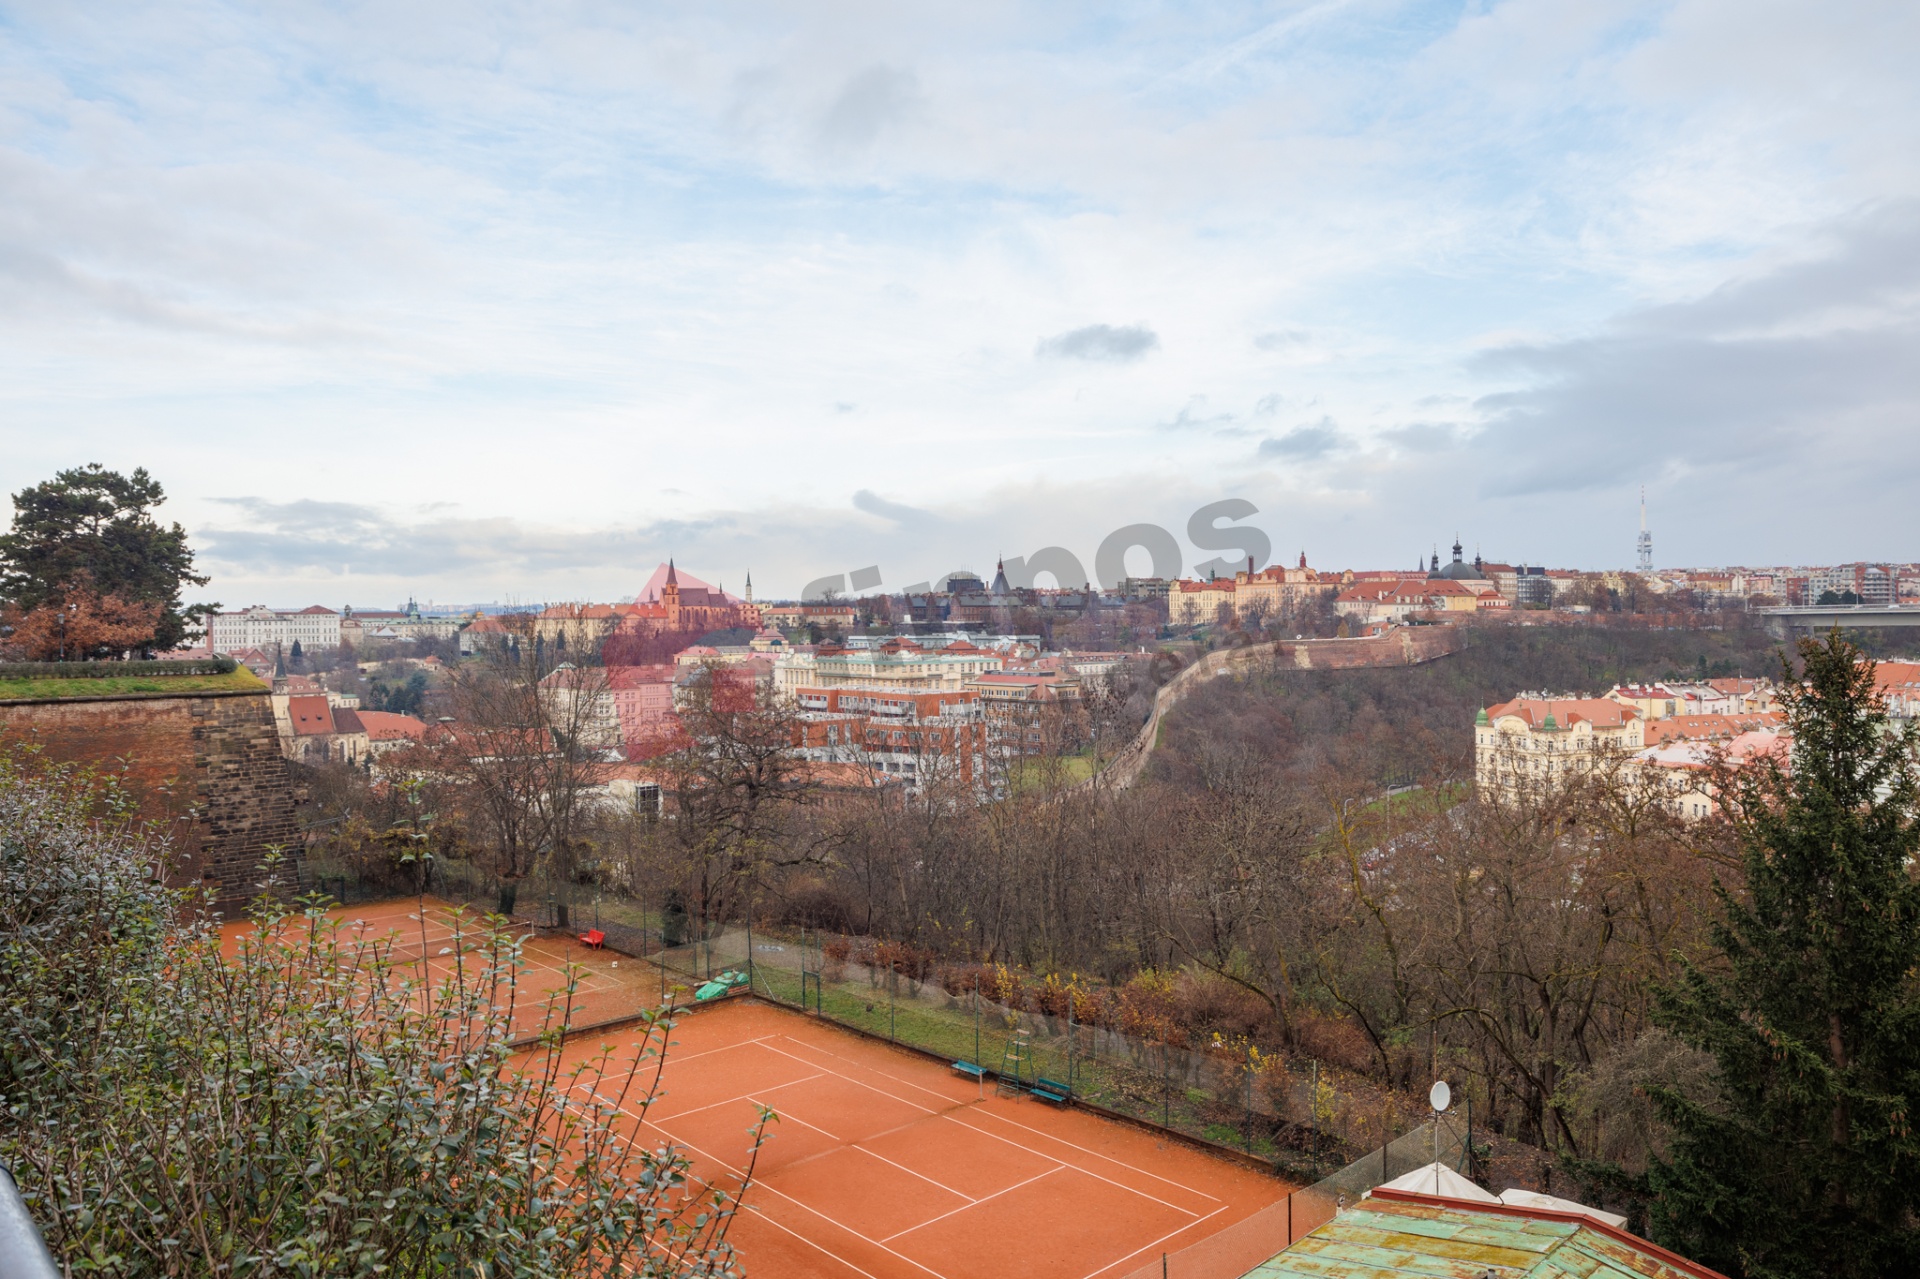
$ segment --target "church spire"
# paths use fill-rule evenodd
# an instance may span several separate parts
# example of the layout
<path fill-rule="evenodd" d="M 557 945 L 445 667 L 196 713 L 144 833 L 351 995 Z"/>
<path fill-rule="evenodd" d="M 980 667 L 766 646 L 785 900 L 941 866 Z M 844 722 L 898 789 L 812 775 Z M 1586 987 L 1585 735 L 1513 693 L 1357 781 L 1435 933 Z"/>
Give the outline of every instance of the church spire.
<path fill-rule="evenodd" d="M 668 573 L 665 584 L 677 587 L 677 575 L 673 560 L 670 556 Z"/>

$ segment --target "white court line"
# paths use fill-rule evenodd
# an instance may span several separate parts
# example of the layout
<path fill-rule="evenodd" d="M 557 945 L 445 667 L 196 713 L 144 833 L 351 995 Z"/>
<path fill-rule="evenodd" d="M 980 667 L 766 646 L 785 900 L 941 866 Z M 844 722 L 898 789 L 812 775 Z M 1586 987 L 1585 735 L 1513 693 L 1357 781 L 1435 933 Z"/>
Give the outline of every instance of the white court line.
<path fill-rule="evenodd" d="M 1077 1163 L 1069 1163 L 1034 1147 L 964 1122 L 949 1111 L 937 1112 L 918 1105 L 903 1097 L 899 1097 L 885 1090 L 846 1075 L 842 1077 L 870 1090 L 933 1115 L 939 1115 L 974 1130 L 1038 1156 L 1077 1170 L 1089 1176 L 1197 1219 L 1204 1219 L 1200 1213 L 1102 1175 L 1090 1168 Z M 1211 1202 L 1222 1204 L 1220 1199 L 1182 1183 L 1158 1175 L 1130 1163 L 1104 1155 L 1073 1142 L 1011 1119 L 981 1107 L 976 1103 L 971 1104 L 963 1102 L 958 1106 L 986 1115 L 1050 1141 L 1058 1143 L 1089 1157 L 1139 1174 L 1186 1193 L 1190 1193 Z M 875 1073 L 921 1091 L 932 1091 L 899 1079 L 883 1071 L 874 1070 Z M 861 1064 L 821 1048 L 822 1053 L 853 1066 Z M 773 1052 L 785 1052 L 780 1048 L 768 1045 Z M 787 1053 L 784 1055 L 795 1056 L 795 1060 L 800 1060 L 795 1054 Z M 805 1041 L 794 1041 L 804 1045 Z"/>
<path fill-rule="evenodd" d="M 934 1115 L 942 1112 L 934 1110 L 911 1101 L 906 1098 L 898 1096 L 883 1089 L 855 1078 L 843 1072 L 836 1075 L 835 1077 L 843 1079 L 860 1087 L 863 1087 L 880 1095 L 907 1105 L 915 1109 L 920 1110 L 928 1115 Z M 781 1053 L 795 1060 L 811 1066 L 817 1065 L 817 1063 L 809 1062 L 793 1053 L 788 1053 L 781 1049 L 772 1045 L 768 1045 L 770 1050 Z M 848 1062 L 850 1064 L 857 1065 L 857 1063 Z M 848 1060 L 841 1058 L 837 1060 Z M 885 1077 L 892 1078 L 892 1076 L 886 1076 Z"/>
<path fill-rule="evenodd" d="M 750 1101 L 757 1105 L 765 1105 L 756 1098 L 755 1093 L 745 1094 L 718 1102 L 673 1113 L 652 1121 L 657 1125 L 679 1118 L 697 1114 L 707 1110 L 734 1104 L 741 1101 Z M 827 1073 L 823 1071 L 807 1078 L 818 1078 L 823 1076 Z M 815 1127 L 815 1126 L 796 1119 L 804 1126 Z M 795 1082 L 805 1082 L 805 1080 L 796 1080 Z M 763 1089 L 755 1091 L 769 1091 Z M 843 1140 L 836 1137 L 836 1141 Z"/>
<path fill-rule="evenodd" d="M 668 1060 L 670 1064 L 690 1061 L 739 1048 L 761 1043 L 764 1039 L 775 1037 L 771 1034 L 757 1039 L 744 1040 L 712 1049 L 685 1055 L 669 1053 Z"/>
<path fill-rule="evenodd" d="M 859 1086 L 936 1117 L 944 1118 L 1054 1164 L 1053 1168 L 960 1208 L 954 1209 L 881 1240 L 872 1239 L 820 1210 L 764 1181 L 756 1181 L 755 1185 L 766 1192 L 777 1196 L 804 1212 L 939 1279 L 946 1279 L 939 1272 L 887 1246 L 888 1242 L 937 1221 L 960 1212 L 1066 1168 L 1074 1170 L 1192 1218 L 1184 1225 L 1090 1272 L 1086 1279 L 1113 1269 L 1171 1239 L 1191 1231 L 1227 1210 L 1227 1205 L 1217 1198 L 1195 1188 L 1106 1155 L 986 1109 L 975 1103 L 961 1103 L 961 1108 L 975 1110 L 1043 1140 L 1067 1147 L 1096 1160 L 1123 1168 L 1220 1205 L 1209 1212 L 1202 1214 L 1102 1175 L 1080 1164 L 1066 1161 L 1026 1143 L 963 1120 L 957 1114 L 937 1112 L 861 1080 L 851 1079 Z M 799 1047 L 808 1048 L 848 1065 L 891 1080 L 914 1090 L 952 1102 L 951 1098 L 930 1089 L 789 1036 L 776 1032 L 759 1039 L 742 1041 L 742 1044 L 763 1043 L 769 1050 L 807 1065 L 817 1064 L 765 1041 L 775 1038 L 786 1038 Z M 876 1278 L 832 1251 L 819 1242 L 770 1217 L 763 1210 L 743 1202 L 740 1206 L 753 1213 L 756 1217 L 773 1225 L 869 1279 Z M 617 1108 L 643 1125 L 652 1126 L 672 1143 L 698 1154 L 738 1177 L 745 1173 L 690 1142 L 679 1140 L 657 1120 L 646 1119 L 624 1106 Z M 853 1142 L 852 1147 L 908 1172 L 914 1172 Z M 814 1075 L 794 1082 L 806 1082 L 829 1073 L 821 1069 Z M 817 1127 L 795 1117 L 794 1122 L 821 1132 Z M 941 1184 L 916 1173 L 915 1175 L 937 1186 Z M 939 1186 L 951 1193 L 961 1194 L 949 1187 Z M 708 1051 L 717 1052 L 727 1050 L 723 1048 Z"/>
<path fill-rule="evenodd" d="M 1138 1196 L 1160 1204 L 1185 1215 L 1199 1219 L 1201 1214 L 1172 1203 L 1108 1177 L 1103 1176 L 1079 1164 L 1057 1159 L 1022 1143 L 967 1123 L 956 1116 L 949 1114 L 942 1117 L 961 1126 L 980 1133 L 996 1140 L 1000 1140 L 1019 1149 L 1043 1158 L 1050 1158 L 1063 1167 L 1072 1169 Z M 1121 1163 L 1120 1161 L 1108 1159 L 1107 1162 L 1119 1164 L 1123 1167 L 1131 1168 L 1134 1166 Z M 1168 1183 L 1176 1185 L 1180 1183 Z M 1062 1143 L 1070 1145 L 1073 1143 Z"/>
<path fill-rule="evenodd" d="M 1152 1173 L 1148 1170 L 1090 1149 L 992 1111 L 982 1109 L 980 1112 L 1003 1122 L 1108 1163 L 1131 1169 L 1165 1184 L 1197 1195 L 1212 1202 L 1225 1203 L 1220 1199 L 1175 1180 Z"/>
<path fill-rule="evenodd" d="M 1091 1279 L 1095 1276 L 1121 1265 L 1144 1252 L 1149 1252 L 1154 1248 L 1186 1231 L 1191 1230 L 1220 1213 L 1226 1211 L 1225 1203 L 1206 1215 L 1123 1256 L 1089 1273 L 1084 1279 Z"/>
<path fill-rule="evenodd" d="M 818 1241 L 800 1233 L 762 1212 L 756 1207 L 743 1203 L 741 1206 L 769 1224 L 788 1233 L 803 1243 L 867 1279 L 879 1278 L 828 1249 Z"/>
<path fill-rule="evenodd" d="M 828 1049 L 808 1043 L 791 1035 L 783 1033 L 779 1036 L 799 1046 L 888 1079 L 914 1090 L 928 1094 L 950 1104 L 965 1104 L 974 1099 L 957 1099 L 939 1091 L 843 1056 Z M 905 1097 L 896 1099 L 906 1101 Z"/>
<path fill-rule="evenodd" d="M 793 1204 L 802 1211 L 812 1215 L 853 1236 L 939 1279 L 947 1279 L 943 1274 L 916 1260 L 887 1246 L 883 1241 L 875 1240 L 868 1237 L 791 1195 L 783 1192 L 763 1181 L 758 1181 L 754 1185 L 768 1193 L 777 1195 Z M 746 1206 L 768 1220 L 765 1211 Z"/>
<path fill-rule="evenodd" d="M 790 1121 L 825 1135 L 843 1147 L 847 1147 L 853 1144 L 841 1137 L 789 1113 L 783 1113 L 776 1108 L 754 1097 L 755 1104 L 772 1111 L 781 1122 Z"/>
<path fill-rule="evenodd" d="M 907 1166 L 892 1160 L 856 1142 L 849 1147 L 854 1149 L 899 1169 L 905 1172 L 960 1198 L 967 1201 L 968 1206 L 985 1201 L 980 1199 L 976 1199 L 956 1189 L 939 1182 L 934 1179 Z M 959 1211 L 963 1209 L 956 1209 L 952 1211 Z M 1049 1168 L 1048 1172 L 1055 1171 Z M 986 1198 L 995 1197 L 991 1195 Z"/>
<path fill-rule="evenodd" d="M 1068 1165 L 1058 1165 L 1023 1181 L 1017 1182 L 979 1200 L 975 1200 L 962 1207 L 953 1209 L 887 1237 L 887 1242 L 918 1230 L 977 1205 L 1011 1192 L 1059 1171 Z"/>
<path fill-rule="evenodd" d="M 877 1248 L 938 1279 L 946 1279 L 945 1275 L 887 1246 L 884 1242 L 872 1239 L 849 1226 L 762 1180 L 756 1180 L 753 1185 L 764 1192 L 778 1196 L 786 1200 L 802 1211 L 818 1218 L 854 1237 Z M 737 1176 L 745 1177 L 744 1170 L 736 1168 L 710 1153 L 688 1142 L 674 1143 L 697 1153 Z M 806 1237 L 774 1220 L 761 1210 L 742 1200 L 740 1206 L 747 1210 L 803 1239 Z M 812 1246 L 854 1269 L 859 1269 L 816 1241 L 807 1239 Z M 667 1133 L 668 1138 L 672 1139 L 672 1134 Z M 622 1112 L 627 1108 L 621 1107 Z"/>

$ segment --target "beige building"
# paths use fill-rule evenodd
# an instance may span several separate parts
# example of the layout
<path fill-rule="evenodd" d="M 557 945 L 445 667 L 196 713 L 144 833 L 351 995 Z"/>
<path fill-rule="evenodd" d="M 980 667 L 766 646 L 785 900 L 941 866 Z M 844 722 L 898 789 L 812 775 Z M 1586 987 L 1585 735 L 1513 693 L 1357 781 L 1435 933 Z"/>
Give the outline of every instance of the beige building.
<path fill-rule="evenodd" d="M 1775 689 L 1770 681 L 1764 679 L 1724 678 L 1697 683 L 1666 682 L 1646 685 L 1617 685 L 1605 695 L 1609 699 L 1634 708 L 1647 720 L 1657 720 L 1675 716 L 1688 716 L 1762 714 L 1774 710 L 1776 702 Z"/>
<path fill-rule="evenodd" d="M 968 682 L 967 690 L 976 694 L 987 725 L 988 740 L 997 750 L 1016 755 L 1076 749 L 1083 740 L 1086 726 L 1083 688 L 1077 675 L 1063 670 L 1025 670 L 988 672 Z"/>
<path fill-rule="evenodd" d="M 1506 799 L 1525 789 L 1555 785 L 1574 773 L 1591 770 L 1600 761 L 1609 757 L 1623 759 L 1644 748 L 1645 718 L 1632 707 L 1607 698 L 1538 698 L 1525 696 L 1481 710 L 1475 720 L 1476 782 L 1481 795 Z"/>
<path fill-rule="evenodd" d="M 589 749 L 603 751 L 615 749 L 621 744 L 620 706 L 606 668 L 578 668 L 564 662 L 540 681 L 540 699 L 555 733 L 574 738 Z"/>
<path fill-rule="evenodd" d="M 1220 578 L 1207 581 L 1180 580 L 1171 584 L 1168 599 L 1169 625 L 1182 628 L 1213 624 L 1235 610 L 1237 585 L 1234 579 Z"/>
<path fill-rule="evenodd" d="M 406 610 L 356 610 L 348 605 L 339 618 L 339 642 L 358 648 L 370 643 L 397 642 L 427 638 L 452 638 L 458 634 L 466 619 L 458 616 L 421 614 L 417 602 L 409 600 Z"/>
<path fill-rule="evenodd" d="M 1373 582 L 1357 583 L 1336 596 L 1334 608 L 1343 616 L 1365 622 L 1398 620 L 1415 614 L 1474 613 L 1484 608 L 1507 607 L 1507 601 L 1487 582 L 1464 583 L 1450 580 L 1406 579 L 1387 583 Z"/>
<path fill-rule="evenodd" d="M 1685 699 L 1680 690 L 1661 684 L 1644 685 L 1616 685 L 1604 695 L 1606 699 L 1635 710 L 1643 719 L 1652 720 L 1689 712 Z"/>
<path fill-rule="evenodd" d="M 614 605 L 570 603 L 547 605 L 533 621 L 534 636 L 549 649 L 579 654 L 595 654 L 604 640 L 614 632 L 621 620 L 621 615 Z"/>
<path fill-rule="evenodd" d="M 1775 729 L 1743 732 L 1725 741 L 1677 740 L 1651 746 L 1632 757 L 1643 786 L 1654 788 L 1674 813 L 1688 821 L 1704 820 L 1720 811 L 1712 774 L 1718 759 L 1737 769 L 1770 757 L 1786 761 L 1793 741 L 1788 733 Z"/>
<path fill-rule="evenodd" d="M 1296 566 L 1272 565 L 1258 572 L 1240 571 L 1234 578 L 1234 607 L 1242 622 L 1257 624 L 1286 615 L 1319 598 L 1330 598 L 1338 592 L 1342 584 L 1339 575 L 1324 575 L 1308 566 L 1303 552 Z"/>
<path fill-rule="evenodd" d="M 1002 669 L 1002 657 L 963 640 L 938 648 L 924 648 L 908 639 L 893 637 L 878 645 L 857 648 L 823 645 L 811 652 L 785 652 L 774 660 L 773 675 L 775 691 L 793 697 L 801 688 L 830 689 L 848 688 L 916 692 L 958 691 L 977 676 Z"/>

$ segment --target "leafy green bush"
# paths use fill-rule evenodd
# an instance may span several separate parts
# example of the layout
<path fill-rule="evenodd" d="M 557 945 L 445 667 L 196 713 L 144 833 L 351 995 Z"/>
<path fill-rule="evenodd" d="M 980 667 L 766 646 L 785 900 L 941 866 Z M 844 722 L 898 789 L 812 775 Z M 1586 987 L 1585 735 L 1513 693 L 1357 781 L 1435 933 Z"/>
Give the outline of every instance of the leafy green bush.
<path fill-rule="evenodd" d="M 571 991 L 554 995 L 537 1045 L 516 1049 L 509 1036 L 519 948 L 510 933 L 474 918 L 452 944 L 463 960 L 447 979 L 426 985 L 392 938 L 362 940 L 312 906 L 292 911 L 262 899 L 249 932 L 228 942 L 157 875 L 164 849 L 131 820 L 131 805 L 108 781 L 18 752 L 0 758 L 0 1156 L 12 1167 L 51 1246 L 72 1272 L 122 1275 L 707 1276 L 739 1273 L 725 1234 L 739 1200 L 692 1181 L 684 1155 L 645 1145 L 609 1097 L 639 1114 L 651 1100 L 669 1022 L 647 1020 L 632 1055 L 607 1050 L 573 1070 L 559 1054 Z"/>

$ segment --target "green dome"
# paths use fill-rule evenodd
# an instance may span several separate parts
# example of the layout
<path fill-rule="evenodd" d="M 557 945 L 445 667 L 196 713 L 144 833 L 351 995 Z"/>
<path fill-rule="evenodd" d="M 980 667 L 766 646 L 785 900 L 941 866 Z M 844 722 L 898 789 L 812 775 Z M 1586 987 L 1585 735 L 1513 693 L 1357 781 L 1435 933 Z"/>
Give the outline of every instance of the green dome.
<path fill-rule="evenodd" d="M 1489 724 L 1489 718 L 1486 710 L 1483 708 L 1477 712 L 1475 723 L 1478 726 L 1484 726 Z"/>
<path fill-rule="evenodd" d="M 1546 715 L 1542 727 L 1546 730 L 1554 730 L 1558 728 L 1556 721 L 1550 709 Z"/>

